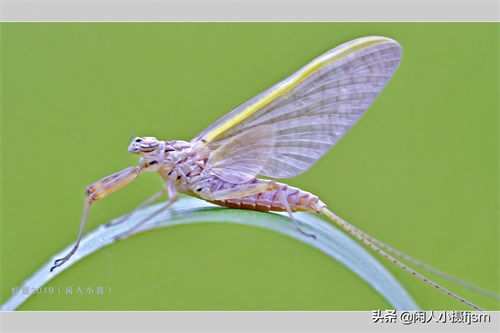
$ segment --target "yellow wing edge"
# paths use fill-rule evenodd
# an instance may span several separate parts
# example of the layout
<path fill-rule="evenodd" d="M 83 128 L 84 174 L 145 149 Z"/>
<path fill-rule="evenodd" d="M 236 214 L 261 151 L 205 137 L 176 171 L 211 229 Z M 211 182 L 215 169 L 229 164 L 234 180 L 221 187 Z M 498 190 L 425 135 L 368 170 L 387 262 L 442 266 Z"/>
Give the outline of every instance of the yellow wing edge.
<path fill-rule="evenodd" d="M 282 81 L 283 85 L 277 89 L 273 90 L 268 94 L 243 110 L 232 119 L 220 124 L 204 135 L 202 147 L 210 142 L 215 138 L 245 119 L 276 98 L 285 94 L 294 88 L 301 82 L 315 72 L 328 65 L 354 53 L 372 46 L 385 43 L 397 43 L 388 37 L 374 36 L 372 37 L 362 37 L 348 42 L 317 58 L 290 77 Z"/>

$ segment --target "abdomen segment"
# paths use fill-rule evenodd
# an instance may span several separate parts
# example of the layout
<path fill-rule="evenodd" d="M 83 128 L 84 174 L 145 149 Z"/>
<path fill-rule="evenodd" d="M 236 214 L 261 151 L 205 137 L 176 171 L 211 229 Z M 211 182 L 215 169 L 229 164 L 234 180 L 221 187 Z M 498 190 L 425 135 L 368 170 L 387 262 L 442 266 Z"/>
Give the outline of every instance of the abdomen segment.
<path fill-rule="evenodd" d="M 286 209 L 278 191 L 278 186 L 284 195 L 292 211 L 307 211 L 319 213 L 326 205 L 320 201 L 318 197 L 310 193 L 288 185 L 269 180 L 255 179 L 253 182 L 261 184 L 263 182 L 268 183 L 270 190 L 250 195 L 223 200 L 217 200 L 209 201 L 215 204 L 231 208 L 265 211 L 285 211 Z M 240 185 L 230 184 L 224 184 L 235 188 L 239 186 L 244 186 L 249 184 Z"/>

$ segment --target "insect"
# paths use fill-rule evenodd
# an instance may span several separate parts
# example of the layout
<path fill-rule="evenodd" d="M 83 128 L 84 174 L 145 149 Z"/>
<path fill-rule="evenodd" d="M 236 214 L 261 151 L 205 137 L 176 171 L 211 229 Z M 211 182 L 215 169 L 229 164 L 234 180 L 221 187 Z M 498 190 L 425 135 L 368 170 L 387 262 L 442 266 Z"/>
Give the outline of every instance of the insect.
<path fill-rule="evenodd" d="M 390 38 L 374 36 L 356 39 L 343 44 L 318 57 L 282 81 L 276 84 L 216 121 L 190 141 L 162 141 L 152 137 L 135 137 L 127 148 L 129 152 L 140 156 L 138 166 L 128 168 L 95 182 L 87 188 L 81 223 L 76 243 L 70 252 L 64 257 L 55 261 L 51 271 L 65 263 L 77 250 L 92 203 L 105 197 L 130 183 L 143 172 L 156 172 L 165 180 L 161 190 L 137 208 L 145 206 L 166 193 L 169 199 L 165 205 L 151 215 L 155 216 L 177 201 L 178 193 L 185 193 L 225 207 L 267 211 L 286 211 L 298 232 L 310 237 L 316 237 L 300 228 L 292 213 L 296 211 L 305 211 L 324 214 L 359 240 L 402 268 L 438 289 L 476 309 L 480 308 L 434 283 L 389 255 L 388 251 L 400 257 L 404 256 L 338 217 L 314 194 L 278 182 L 273 179 L 294 177 L 308 169 L 336 143 L 353 126 L 369 107 L 393 75 L 400 62 L 402 53 L 401 46 Z M 258 179 L 259 174 L 272 179 Z"/>

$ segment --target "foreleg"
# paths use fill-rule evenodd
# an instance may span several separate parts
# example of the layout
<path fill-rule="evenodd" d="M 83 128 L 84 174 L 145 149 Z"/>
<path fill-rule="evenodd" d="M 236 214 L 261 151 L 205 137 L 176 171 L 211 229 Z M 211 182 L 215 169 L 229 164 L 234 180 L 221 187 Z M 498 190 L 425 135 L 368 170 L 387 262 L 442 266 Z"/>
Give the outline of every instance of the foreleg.
<path fill-rule="evenodd" d="M 76 243 L 70 252 L 64 257 L 56 260 L 53 267 L 49 270 L 52 272 L 55 268 L 60 266 L 70 259 L 77 249 L 80 243 L 84 228 L 91 205 L 94 202 L 101 199 L 118 190 L 131 182 L 140 175 L 141 171 L 139 167 L 130 167 L 128 168 L 102 179 L 87 187 L 81 223 Z"/>

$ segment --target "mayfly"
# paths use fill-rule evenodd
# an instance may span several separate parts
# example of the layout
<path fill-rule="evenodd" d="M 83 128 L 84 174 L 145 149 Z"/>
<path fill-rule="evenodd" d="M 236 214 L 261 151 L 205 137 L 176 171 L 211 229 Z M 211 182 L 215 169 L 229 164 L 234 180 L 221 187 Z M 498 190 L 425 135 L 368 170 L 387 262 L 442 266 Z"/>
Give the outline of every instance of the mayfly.
<path fill-rule="evenodd" d="M 138 207 L 151 203 L 166 192 L 170 201 L 150 216 L 158 214 L 176 201 L 179 193 L 185 193 L 225 207 L 267 211 L 286 211 L 298 232 L 311 237 L 316 237 L 300 228 L 291 212 L 304 211 L 324 214 L 359 240 L 402 268 L 447 294 L 477 309 L 478 307 L 429 280 L 392 257 L 387 252 L 404 257 L 404 255 L 376 240 L 332 213 L 318 197 L 306 191 L 277 182 L 273 179 L 294 177 L 308 169 L 336 143 L 361 117 L 389 81 L 399 64 L 402 53 L 401 46 L 392 39 L 377 36 L 360 38 L 343 44 L 318 57 L 287 78 L 271 87 L 213 123 L 189 142 L 177 140 L 173 141 L 162 141 L 152 137 L 135 137 L 127 148 L 129 152 L 140 156 L 138 166 L 128 168 L 100 180 L 88 187 L 77 241 L 71 251 L 63 258 L 56 260 L 50 271 L 63 264 L 77 251 L 91 204 L 118 190 L 133 181 L 143 172 L 157 172 L 165 181 L 163 189 Z M 258 179 L 259 174 L 272 179 Z"/>

